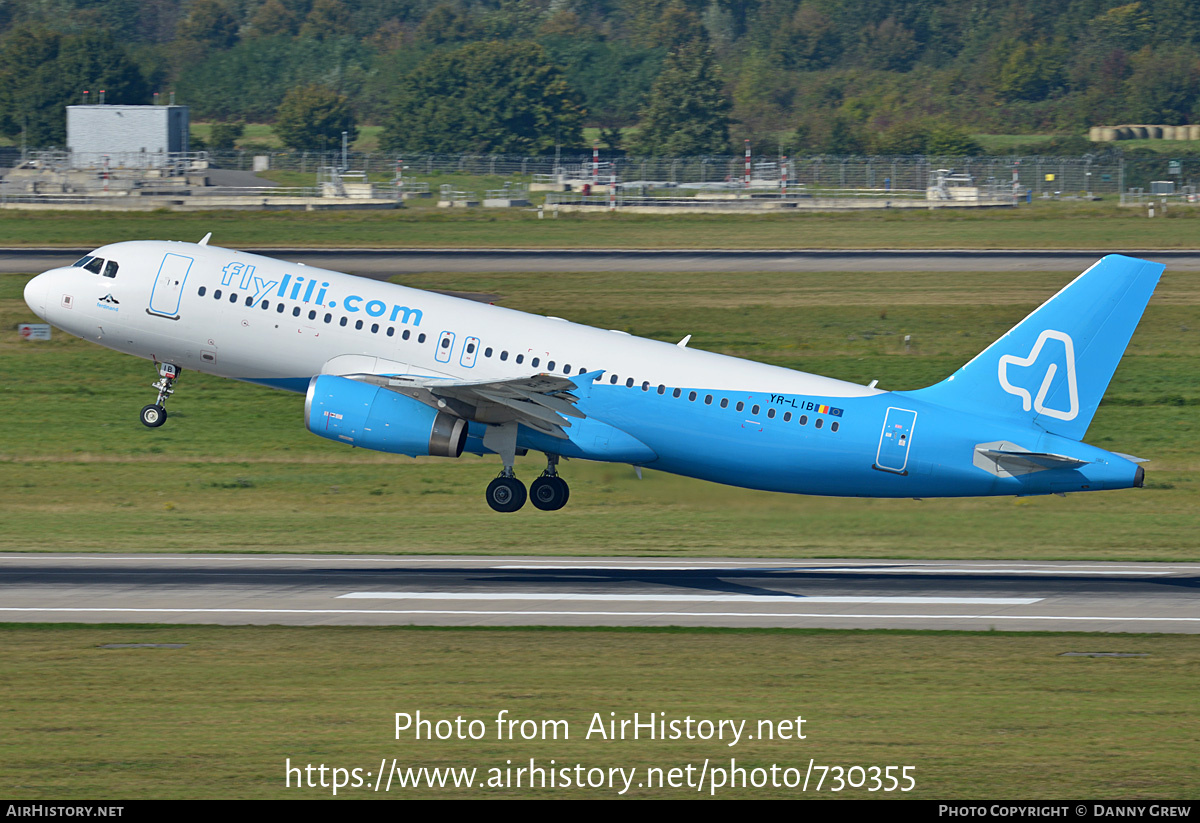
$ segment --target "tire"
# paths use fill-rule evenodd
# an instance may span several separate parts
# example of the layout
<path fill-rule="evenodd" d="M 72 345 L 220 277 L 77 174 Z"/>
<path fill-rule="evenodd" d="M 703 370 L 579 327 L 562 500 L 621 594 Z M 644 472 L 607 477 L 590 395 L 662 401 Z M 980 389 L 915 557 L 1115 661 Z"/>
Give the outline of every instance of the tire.
<path fill-rule="evenodd" d="M 486 498 L 490 507 L 499 512 L 514 512 L 520 509 L 526 501 L 527 497 L 525 486 L 518 479 L 511 477 L 496 477 L 488 486 L 486 492 Z"/>
<path fill-rule="evenodd" d="M 565 481 L 556 476 L 541 476 L 531 484 L 529 491 L 530 500 L 536 508 L 545 511 L 553 511 L 561 509 L 566 503 L 569 496 L 569 489 Z"/>
<path fill-rule="evenodd" d="M 167 413 L 163 406 L 155 404 L 145 406 L 141 411 L 140 416 L 142 424 L 150 428 L 155 428 L 164 424 L 167 418 Z"/>

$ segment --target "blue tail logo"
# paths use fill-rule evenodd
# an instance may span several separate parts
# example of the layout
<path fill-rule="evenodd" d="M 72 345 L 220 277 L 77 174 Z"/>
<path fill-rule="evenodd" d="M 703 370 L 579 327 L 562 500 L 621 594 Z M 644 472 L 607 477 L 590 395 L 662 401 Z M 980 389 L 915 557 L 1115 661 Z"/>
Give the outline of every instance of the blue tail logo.
<path fill-rule="evenodd" d="M 1062 331 L 1045 329 L 1038 337 L 1027 357 L 1020 357 L 1008 354 L 999 358 L 998 375 L 1001 388 L 1006 392 L 1021 398 L 1024 411 L 1034 410 L 1038 413 L 1066 421 L 1076 419 L 1080 410 L 1079 402 L 1074 343 L 1070 335 Z M 1026 381 L 1040 372 L 1034 369 L 1024 372 L 1020 369 L 1035 366 L 1048 340 L 1060 341 L 1062 345 L 1065 367 L 1065 386 L 1067 390 L 1069 407 L 1065 410 L 1052 408 L 1045 405 L 1046 398 L 1055 382 L 1059 369 L 1059 363 L 1053 360 L 1047 365 L 1035 397 L 1031 392 L 1032 384 Z M 1018 383 L 1014 383 L 1010 377 L 1015 373 Z M 1019 383 L 1024 383 L 1031 388 L 1024 387 Z M 1010 366 L 1019 367 L 1010 371 Z"/>
<path fill-rule="evenodd" d="M 1082 440 L 1163 271 L 1163 264 L 1117 255 L 1108 255 L 1081 274 L 998 340 L 942 382 L 914 392 L 904 392 L 925 401 L 974 414 L 1018 421 L 1056 435 Z"/>

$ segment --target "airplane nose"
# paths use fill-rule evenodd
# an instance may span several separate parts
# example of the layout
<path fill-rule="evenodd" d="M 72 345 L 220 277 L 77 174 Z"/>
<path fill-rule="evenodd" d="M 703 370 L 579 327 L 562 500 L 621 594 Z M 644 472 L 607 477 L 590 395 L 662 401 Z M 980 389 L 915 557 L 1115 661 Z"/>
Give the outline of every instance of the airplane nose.
<path fill-rule="evenodd" d="M 28 306 L 42 319 L 46 319 L 46 299 L 49 284 L 45 275 L 39 275 L 29 280 L 24 289 L 24 299 Z"/>

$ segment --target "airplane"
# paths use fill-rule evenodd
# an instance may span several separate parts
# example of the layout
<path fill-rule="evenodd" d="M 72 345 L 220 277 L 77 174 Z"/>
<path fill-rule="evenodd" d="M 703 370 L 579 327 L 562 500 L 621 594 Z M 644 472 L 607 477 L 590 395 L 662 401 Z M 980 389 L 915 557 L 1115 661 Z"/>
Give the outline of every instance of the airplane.
<path fill-rule="evenodd" d="M 30 279 L 23 297 L 37 315 L 68 333 L 157 364 L 156 400 L 140 411 L 143 425 L 160 427 L 181 372 L 190 369 L 305 394 L 304 423 L 310 432 L 338 443 L 402 455 L 456 458 L 465 452 L 499 455 L 502 469 L 486 490 L 486 501 L 497 512 L 515 512 L 529 499 L 541 511 L 562 509 L 570 491 L 557 469 L 561 458 L 624 463 L 746 488 L 813 495 L 908 498 L 1051 494 L 1142 487 L 1145 461 L 1081 442 L 1165 266 L 1115 254 L 1103 257 L 967 364 L 940 382 L 916 391 L 890 391 L 691 348 L 690 336 L 674 344 L 209 245 L 210 232 L 200 243 L 136 241 L 103 245 L 71 266 L 53 269 Z M 515 456 L 543 452 L 547 468 L 526 488 L 514 473 Z"/>

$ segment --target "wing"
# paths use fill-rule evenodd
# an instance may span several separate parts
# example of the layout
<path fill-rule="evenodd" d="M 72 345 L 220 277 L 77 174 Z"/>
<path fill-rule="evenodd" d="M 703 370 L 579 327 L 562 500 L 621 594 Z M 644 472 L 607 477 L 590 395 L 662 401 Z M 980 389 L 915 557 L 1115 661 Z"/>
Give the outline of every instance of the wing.
<path fill-rule="evenodd" d="M 358 373 L 341 375 L 347 378 L 375 384 L 475 422 L 498 425 L 515 422 L 556 438 L 567 439 L 566 429 L 572 426 L 569 418 L 582 419 L 587 416 L 575 407 L 578 398 L 570 392 L 579 388 L 576 382 L 566 377 L 542 374 L 504 380 L 462 381 L 423 377 Z M 589 373 L 576 379 L 592 381 L 597 373 Z"/>

